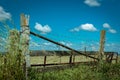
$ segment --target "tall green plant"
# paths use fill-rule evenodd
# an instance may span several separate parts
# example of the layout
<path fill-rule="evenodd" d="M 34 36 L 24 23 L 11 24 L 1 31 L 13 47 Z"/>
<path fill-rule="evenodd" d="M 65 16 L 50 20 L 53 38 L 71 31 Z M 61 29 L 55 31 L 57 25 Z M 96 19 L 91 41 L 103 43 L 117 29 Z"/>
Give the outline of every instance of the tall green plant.
<path fill-rule="evenodd" d="M 6 51 L 6 54 L 2 55 L 0 55 L 0 80 L 25 80 L 24 67 L 23 68 L 24 59 L 23 54 L 22 56 L 20 49 L 19 50 L 20 45 L 19 47 L 20 43 L 20 34 L 18 30 L 14 29 L 13 30 L 9 30 L 9 32 L 7 37 L 6 46 L 4 43 L 3 45 L 6 49 L 7 53 Z"/>

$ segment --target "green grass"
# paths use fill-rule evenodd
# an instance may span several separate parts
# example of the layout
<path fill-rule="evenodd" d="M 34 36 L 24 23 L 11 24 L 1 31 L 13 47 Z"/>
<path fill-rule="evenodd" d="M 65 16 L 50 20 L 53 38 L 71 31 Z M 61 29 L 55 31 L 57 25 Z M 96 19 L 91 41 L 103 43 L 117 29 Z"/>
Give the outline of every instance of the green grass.
<path fill-rule="evenodd" d="M 113 65 L 109 64 L 104 64 L 102 67 L 98 68 L 91 69 L 91 68 L 90 66 L 82 65 L 77 66 L 63 70 L 59 70 L 46 72 L 41 72 L 43 73 L 37 72 L 33 69 L 32 70 L 30 74 L 31 74 L 30 77 L 31 80 L 120 80 L 120 63 L 117 64 L 111 64 Z"/>
<path fill-rule="evenodd" d="M 35 68 L 32 68 L 31 72 L 30 70 L 30 74 L 29 76 L 30 80 L 120 80 L 120 63 L 119 59 L 120 61 L 120 55 L 119 58 L 117 65 L 116 63 L 112 64 L 104 63 L 102 66 L 98 66 L 97 64 L 96 68 L 92 69 L 94 68 L 91 68 L 91 66 L 83 65 L 82 64 L 75 66 L 71 68 L 67 68 L 63 70 L 59 70 L 59 69 L 51 71 L 51 70 L 47 72 L 37 72 Z M 57 59 L 59 60 L 58 56 L 49 56 L 48 58 L 49 62 L 54 62 L 52 61 Z M 33 62 L 34 64 L 35 62 L 34 63 L 35 59 L 37 62 L 38 58 L 40 61 L 40 59 L 42 60 L 44 59 L 43 56 L 36 56 L 38 57 L 31 57 L 31 60 L 32 62 L 32 58 L 34 59 Z M 76 56 L 76 59 L 79 60 L 87 60 L 85 59 L 89 60 L 90 59 L 82 56 Z M 63 62 L 68 61 L 66 60 L 70 61 L 66 58 L 70 58 L 68 56 L 64 56 L 63 58 Z M 51 61 L 49 60 L 50 58 L 51 60 Z M 40 62 L 38 62 L 35 63 L 39 63 Z"/>

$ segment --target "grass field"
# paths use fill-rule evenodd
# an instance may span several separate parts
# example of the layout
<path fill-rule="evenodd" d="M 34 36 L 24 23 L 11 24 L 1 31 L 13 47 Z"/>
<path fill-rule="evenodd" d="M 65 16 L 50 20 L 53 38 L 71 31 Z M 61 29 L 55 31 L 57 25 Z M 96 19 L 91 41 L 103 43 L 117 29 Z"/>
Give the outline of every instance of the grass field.
<path fill-rule="evenodd" d="M 55 56 L 47 56 L 46 63 L 46 64 L 49 63 L 68 63 L 70 58 L 70 56 L 59 56 L 53 55 Z M 44 62 L 44 56 L 31 56 L 30 59 L 30 63 L 33 64 L 43 64 Z M 72 63 L 73 61 L 74 59 L 74 62 L 83 62 L 90 61 L 94 61 L 94 59 L 87 57 L 79 55 L 75 56 L 75 60 L 73 56 L 72 58 Z M 95 55 L 91 55 L 96 57 L 98 56 Z M 113 60 L 113 64 L 115 61 L 116 60 Z M 120 60 L 120 55 L 119 58 Z"/>
<path fill-rule="evenodd" d="M 47 56 L 46 62 L 49 63 L 68 63 L 70 58 L 70 56 Z M 30 57 L 30 59 L 31 61 L 30 60 L 31 64 L 43 64 L 44 62 L 44 56 L 33 56 L 35 57 Z M 72 57 L 72 62 L 73 60 L 74 59 L 74 62 L 78 62 L 91 61 L 95 61 L 93 59 L 83 56 L 75 56 L 75 60 L 74 57 Z"/>

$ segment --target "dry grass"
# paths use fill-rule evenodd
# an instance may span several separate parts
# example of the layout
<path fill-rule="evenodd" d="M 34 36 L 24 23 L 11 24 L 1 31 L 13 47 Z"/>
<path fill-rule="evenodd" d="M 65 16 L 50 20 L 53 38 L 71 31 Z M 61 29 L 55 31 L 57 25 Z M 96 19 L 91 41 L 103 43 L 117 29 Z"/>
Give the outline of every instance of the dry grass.
<path fill-rule="evenodd" d="M 70 56 L 60 56 L 62 57 L 58 56 L 47 56 L 47 58 L 46 62 L 49 63 L 68 63 L 70 58 Z M 31 64 L 43 64 L 44 62 L 44 56 L 33 56 L 35 57 L 30 57 L 30 60 Z M 93 61 L 93 59 L 83 56 L 75 56 L 75 62 L 82 62 L 89 61 Z"/>
<path fill-rule="evenodd" d="M 47 61 L 45 62 L 50 63 L 68 63 L 70 58 L 70 56 L 60 56 L 62 57 L 58 56 L 54 55 L 55 56 L 47 56 Z M 43 64 L 44 62 L 44 56 L 35 56 L 33 57 L 34 56 L 30 57 L 30 60 L 31 64 Z M 76 56 L 75 57 L 74 63 L 75 62 L 83 62 L 90 61 L 94 61 L 94 59 L 91 59 L 91 58 L 79 55 L 78 55 Z M 120 56 L 118 56 L 118 63 L 120 60 Z M 116 61 L 114 60 L 111 62 L 116 63 Z M 97 57 L 96 55 L 92 55 L 92 56 Z M 115 56 L 114 57 L 115 59 Z M 72 60 L 73 60 L 73 59 L 72 58 Z"/>

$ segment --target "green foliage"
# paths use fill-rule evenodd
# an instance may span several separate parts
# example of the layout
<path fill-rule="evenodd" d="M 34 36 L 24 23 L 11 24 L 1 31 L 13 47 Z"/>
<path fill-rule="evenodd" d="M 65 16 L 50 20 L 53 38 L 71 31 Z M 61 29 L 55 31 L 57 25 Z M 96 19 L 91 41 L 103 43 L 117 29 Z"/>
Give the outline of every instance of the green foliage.
<path fill-rule="evenodd" d="M 91 70 L 89 66 L 82 65 L 68 69 L 56 71 L 48 72 L 39 73 L 35 72 L 36 73 L 32 72 L 33 73 L 35 74 L 30 74 L 33 76 L 35 76 L 33 77 L 37 80 L 102 80 L 101 77 L 98 76 L 103 75 L 101 73 L 97 73 L 97 72 Z M 38 79 L 35 78 L 36 76 L 37 78 Z M 30 79 L 33 80 L 35 79 Z"/>
<path fill-rule="evenodd" d="M 25 80 L 24 67 L 23 68 L 24 59 L 23 55 L 22 55 L 20 50 L 19 49 L 19 38 L 20 40 L 19 32 L 16 30 L 10 30 L 9 37 L 7 43 L 7 51 L 9 51 L 5 54 L 0 56 L 0 80 Z"/>
<path fill-rule="evenodd" d="M 36 71 L 36 69 L 32 68 L 29 69 L 29 75 L 28 73 L 29 79 L 30 80 L 39 80 L 42 74 L 38 74 Z"/>
<path fill-rule="evenodd" d="M 83 65 L 75 66 L 75 67 L 63 70 L 59 70 L 46 72 L 41 72 L 43 73 L 38 72 L 34 69 L 31 69 L 30 72 L 29 76 L 30 78 L 28 79 L 33 80 L 120 80 L 120 63 L 116 64 L 109 64 L 105 63 L 107 64 L 103 64 L 101 68 L 97 69 L 97 68 L 92 69 L 90 66 Z"/>
<path fill-rule="evenodd" d="M 98 72 L 101 72 L 106 79 L 113 80 L 120 80 L 120 76 L 119 78 L 120 74 L 120 63 L 114 64 L 113 64 L 106 63 L 102 65 L 98 70 Z"/>

